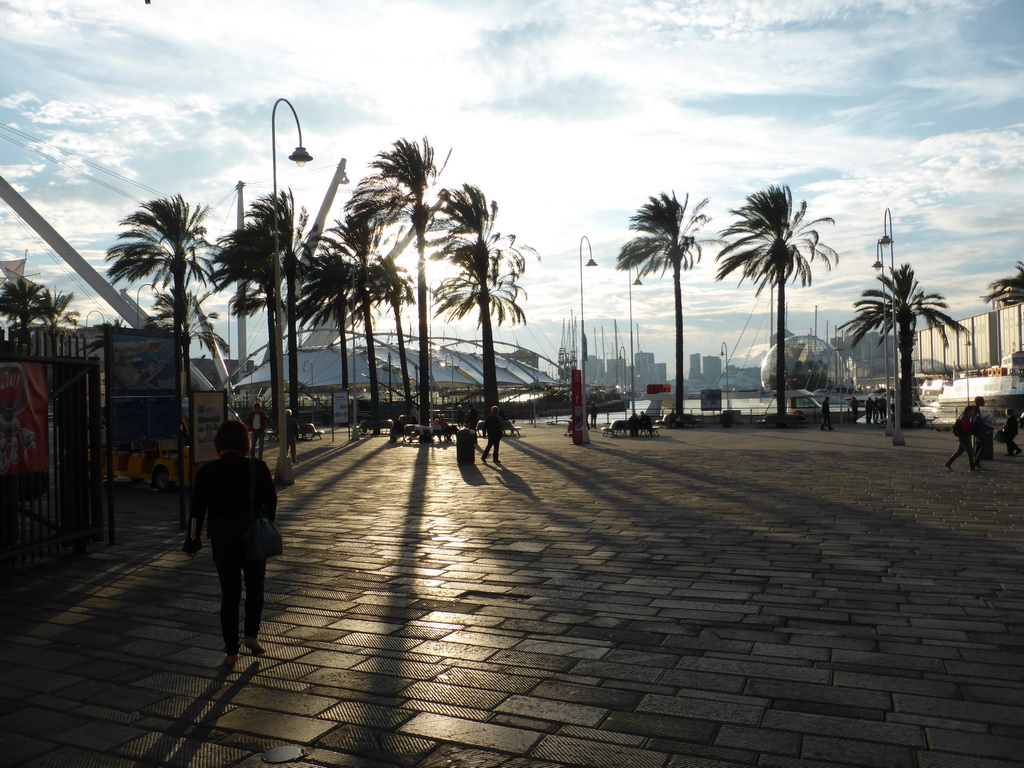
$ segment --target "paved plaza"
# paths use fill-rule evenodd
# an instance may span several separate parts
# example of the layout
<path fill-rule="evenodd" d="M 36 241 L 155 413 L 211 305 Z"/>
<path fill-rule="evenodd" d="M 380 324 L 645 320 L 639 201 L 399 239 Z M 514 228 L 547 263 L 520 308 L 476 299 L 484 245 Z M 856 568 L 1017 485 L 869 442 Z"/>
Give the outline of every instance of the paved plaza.
<path fill-rule="evenodd" d="M 265 749 L 295 744 L 305 755 L 288 765 L 354 768 L 685 768 L 766 767 L 1007 768 L 1024 765 L 1024 556 L 1021 518 L 1024 460 L 999 457 L 974 474 L 962 458 L 948 474 L 941 464 L 956 445 L 950 434 L 914 429 L 897 449 L 876 428 L 843 426 L 834 432 L 707 428 L 663 433 L 659 438 L 593 438 L 589 446 L 571 446 L 561 426 L 528 426 L 501 446 L 501 464 L 458 465 L 454 445 L 420 447 L 373 436 L 349 444 L 342 434 L 301 445 L 295 485 L 280 490 L 279 517 L 287 552 L 269 564 L 262 658 L 243 655 L 233 672 L 221 669 L 217 582 L 208 547 L 192 562 L 182 555 L 176 496 L 126 484 L 116 487 L 118 544 L 92 543 L 86 554 L 10 567 L 0 575 L 0 765 L 39 768 L 217 767 L 262 765 Z"/>

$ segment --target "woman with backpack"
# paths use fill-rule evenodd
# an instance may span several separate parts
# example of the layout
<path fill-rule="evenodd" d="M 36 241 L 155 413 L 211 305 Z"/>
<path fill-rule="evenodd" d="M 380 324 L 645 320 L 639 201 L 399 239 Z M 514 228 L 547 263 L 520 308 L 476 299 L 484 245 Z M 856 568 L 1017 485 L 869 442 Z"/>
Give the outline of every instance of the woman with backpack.
<path fill-rule="evenodd" d="M 981 468 L 976 457 L 972 441 L 972 433 L 975 425 L 976 407 L 972 405 L 968 405 L 954 422 L 952 430 L 958 441 L 958 448 L 949 458 L 944 465 L 947 470 L 952 471 L 952 464 L 960 455 L 966 452 L 970 466 L 970 471 L 975 471 Z"/>

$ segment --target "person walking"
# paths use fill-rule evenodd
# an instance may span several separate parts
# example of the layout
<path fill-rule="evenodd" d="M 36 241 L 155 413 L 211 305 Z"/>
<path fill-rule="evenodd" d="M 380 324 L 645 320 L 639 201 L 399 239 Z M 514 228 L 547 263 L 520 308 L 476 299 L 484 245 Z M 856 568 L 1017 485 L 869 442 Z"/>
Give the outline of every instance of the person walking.
<path fill-rule="evenodd" d="M 821 413 L 822 421 L 820 429 L 823 431 L 827 429 L 833 431 L 834 429 L 831 424 L 830 403 L 830 399 L 827 395 L 823 400 L 821 406 Z"/>
<path fill-rule="evenodd" d="M 590 407 L 590 429 L 596 429 L 597 427 L 598 409 L 596 403 L 592 403 Z"/>
<path fill-rule="evenodd" d="M 467 420 L 466 427 L 476 432 L 478 428 L 478 420 L 479 422 L 478 412 L 475 406 L 471 404 L 467 412 Z"/>
<path fill-rule="evenodd" d="M 852 417 L 852 421 L 855 425 L 858 420 L 859 414 L 859 402 L 856 396 L 854 394 L 849 400 L 849 404 L 851 412 Z"/>
<path fill-rule="evenodd" d="M 869 426 L 873 424 L 874 410 L 874 398 L 869 394 L 865 401 L 865 424 Z"/>
<path fill-rule="evenodd" d="M 952 471 L 952 464 L 958 457 L 966 452 L 970 467 L 970 471 L 975 471 L 981 469 L 976 457 L 972 439 L 972 433 L 976 425 L 976 407 L 968 404 L 964 409 L 962 413 L 954 422 L 952 430 L 954 435 L 958 440 L 958 448 L 949 458 L 944 465 L 947 470 Z"/>
<path fill-rule="evenodd" d="M 502 421 L 499 413 L 499 409 L 496 405 L 491 407 L 490 414 L 486 417 L 484 421 L 486 436 L 488 441 L 482 455 L 482 461 L 486 463 L 489 453 L 493 447 L 494 463 L 501 464 L 498 454 L 502 433 Z"/>
<path fill-rule="evenodd" d="M 1005 412 L 1007 419 L 1001 430 L 1004 437 L 1006 448 L 1006 455 L 1011 456 L 1018 455 L 1023 451 L 1016 445 L 1015 439 L 1019 431 L 1018 420 L 1013 409 L 1008 408 Z"/>
<path fill-rule="evenodd" d="M 260 401 L 255 401 L 246 421 L 248 428 L 252 433 L 251 446 L 256 458 L 262 459 L 267 428 L 269 424 L 269 414 L 263 409 Z"/>
<path fill-rule="evenodd" d="M 460 428 L 466 427 L 466 416 L 465 412 L 461 403 L 459 403 L 455 418 L 457 426 Z"/>
<path fill-rule="evenodd" d="M 231 668 L 237 663 L 239 651 L 239 605 L 244 577 L 245 593 L 244 635 L 242 643 L 252 654 L 259 655 L 266 651 L 258 640 L 264 601 L 265 560 L 251 560 L 247 557 L 245 535 L 252 519 L 259 513 L 274 521 L 276 515 L 277 495 L 269 469 L 263 461 L 249 458 L 250 442 L 246 426 L 240 421 L 230 420 L 221 424 L 213 442 L 220 458 L 199 468 L 195 475 L 189 525 L 182 550 L 193 559 L 202 547 L 201 535 L 205 521 L 221 589 L 220 617 L 225 649 L 224 665 Z"/>
<path fill-rule="evenodd" d="M 291 463 L 298 463 L 296 458 L 297 446 L 297 442 L 299 431 L 299 421 L 294 417 L 291 409 L 286 409 L 285 413 L 286 419 L 286 425 L 287 447 L 290 454 Z"/>

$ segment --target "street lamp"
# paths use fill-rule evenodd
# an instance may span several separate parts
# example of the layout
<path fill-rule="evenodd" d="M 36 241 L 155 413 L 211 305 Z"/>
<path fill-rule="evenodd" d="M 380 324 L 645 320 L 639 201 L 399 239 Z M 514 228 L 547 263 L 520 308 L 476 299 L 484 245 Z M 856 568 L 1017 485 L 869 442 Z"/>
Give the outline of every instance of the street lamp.
<path fill-rule="evenodd" d="M 275 472 L 275 482 L 288 485 L 294 484 L 294 475 L 287 453 L 285 405 L 284 400 L 283 327 L 281 292 L 282 273 L 279 255 L 279 215 L 276 156 L 276 112 L 279 105 L 284 102 L 293 113 L 298 131 L 299 144 L 288 158 L 301 167 L 313 159 L 302 145 L 301 125 L 293 106 L 287 99 L 280 98 L 275 101 L 272 111 L 272 194 L 273 220 L 273 262 L 275 330 L 278 338 L 275 347 L 275 362 L 276 377 L 274 396 L 277 413 L 277 428 L 279 449 Z M 294 347 L 290 353 L 294 356 L 297 351 Z"/>
<path fill-rule="evenodd" d="M 455 419 L 454 406 L 454 381 L 455 365 L 454 356 L 450 353 L 446 353 L 442 365 L 444 367 L 448 367 L 448 361 L 451 360 L 450 371 L 451 380 L 450 387 L 450 405 L 452 422 L 454 423 Z"/>
<path fill-rule="evenodd" d="M 630 385 L 629 389 L 630 407 L 631 409 L 635 407 L 635 358 L 633 342 L 634 338 L 634 329 L 633 320 L 631 290 L 633 286 L 639 287 L 643 285 L 638 274 L 635 281 L 628 282 L 629 316 L 630 328 Z M 626 275 L 629 276 L 628 270 Z"/>
<path fill-rule="evenodd" d="M 588 236 L 581 236 L 579 249 L 580 287 L 580 304 L 581 356 L 580 368 L 581 372 L 581 410 L 582 430 L 581 444 L 589 444 L 589 438 L 587 426 L 586 397 L 586 361 L 587 355 L 584 311 L 583 254 L 583 244 L 586 240 L 589 257 L 586 266 L 596 268 L 597 264 L 593 258 L 591 245 Z"/>
<path fill-rule="evenodd" d="M 141 317 L 140 294 L 142 289 L 148 287 L 156 290 L 155 284 L 151 283 L 140 285 L 137 291 L 136 301 L 137 317 L 137 327 L 141 328 L 142 324 Z"/>
<path fill-rule="evenodd" d="M 89 319 L 93 313 L 99 314 L 102 319 L 104 317 L 103 313 L 95 309 L 88 312 L 86 316 L 85 323 L 86 328 L 90 327 L 89 324 Z"/>
<path fill-rule="evenodd" d="M 889 415 L 889 405 L 888 400 L 891 383 L 889 364 L 889 345 L 886 335 L 888 322 L 888 295 L 886 285 L 884 281 L 884 263 L 882 259 L 882 249 L 881 240 L 876 245 L 876 260 L 873 267 L 879 275 L 878 279 L 881 284 L 883 317 L 882 332 L 883 355 L 886 381 L 885 394 L 883 398 L 883 405 L 885 416 L 885 436 L 893 436 L 892 427 Z"/>
<path fill-rule="evenodd" d="M 896 298 L 894 290 L 891 295 L 891 308 L 890 317 L 892 322 L 893 338 L 893 380 L 895 392 L 895 406 L 894 423 L 892 433 L 892 446 L 904 446 L 905 442 L 902 427 L 901 411 L 900 364 L 897 350 L 896 305 Z M 894 243 L 891 210 L 886 208 L 883 215 L 883 237 L 878 241 L 881 248 L 889 250 L 890 260 L 890 275 L 893 280 L 895 274 L 894 259 Z M 888 419 L 888 402 L 886 405 Z"/>
<path fill-rule="evenodd" d="M 387 355 L 389 378 L 389 407 L 392 411 L 392 417 L 393 415 L 393 378 L 392 355 L 389 351 Z"/>
<path fill-rule="evenodd" d="M 723 358 L 724 362 L 724 370 L 726 382 L 726 410 L 729 410 L 729 395 L 728 370 L 728 351 L 726 342 L 722 342 L 721 347 L 720 354 Z"/>
<path fill-rule="evenodd" d="M 622 361 L 622 368 L 623 378 L 625 379 L 626 370 L 625 351 L 625 346 L 620 345 L 619 349 L 620 357 Z M 628 409 L 630 404 L 631 403 L 624 389 L 623 395 L 624 409 L 624 418 L 628 418 Z"/>

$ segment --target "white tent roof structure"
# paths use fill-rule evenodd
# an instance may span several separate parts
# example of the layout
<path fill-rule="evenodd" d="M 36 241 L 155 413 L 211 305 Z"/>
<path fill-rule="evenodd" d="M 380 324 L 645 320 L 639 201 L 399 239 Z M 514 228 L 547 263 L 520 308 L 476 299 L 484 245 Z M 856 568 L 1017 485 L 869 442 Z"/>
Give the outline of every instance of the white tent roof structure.
<path fill-rule="evenodd" d="M 458 389 L 476 389 L 482 386 L 483 370 L 478 341 L 443 338 L 434 338 L 431 347 L 431 386 L 433 390 Z M 322 332 L 314 331 L 299 349 L 298 368 L 301 387 L 306 389 L 337 388 L 342 386 L 342 363 L 335 332 L 332 343 Z M 550 375 L 522 361 L 519 357 L 534 358 L 540 363 L 554 364 L 542 356 L 511 344 L 496 342 L 497 378 L 499 388 L 540 389 L 558 383 Z M 395 334 L 382 334 L 381 339 L 374 339 L 379 382 L 383 387 L 393 383 L 395 389 L 401 389 L 401 370 Z M 351 347 L 347 347 L 348 380 L 357 390 L 369 387 L 369 369 L 367 350 L 360 337 L 353 356 Z M 237 383 L 238 388 L 270 388 L 272 361 L 266 359 L 251 372 Z M 418 379 L 419 350 L 414 339 L 406 343 L 409 376 L 415 384 Z M 285 377 L 288 370 L 288 354 L 285 354 Z"/>

